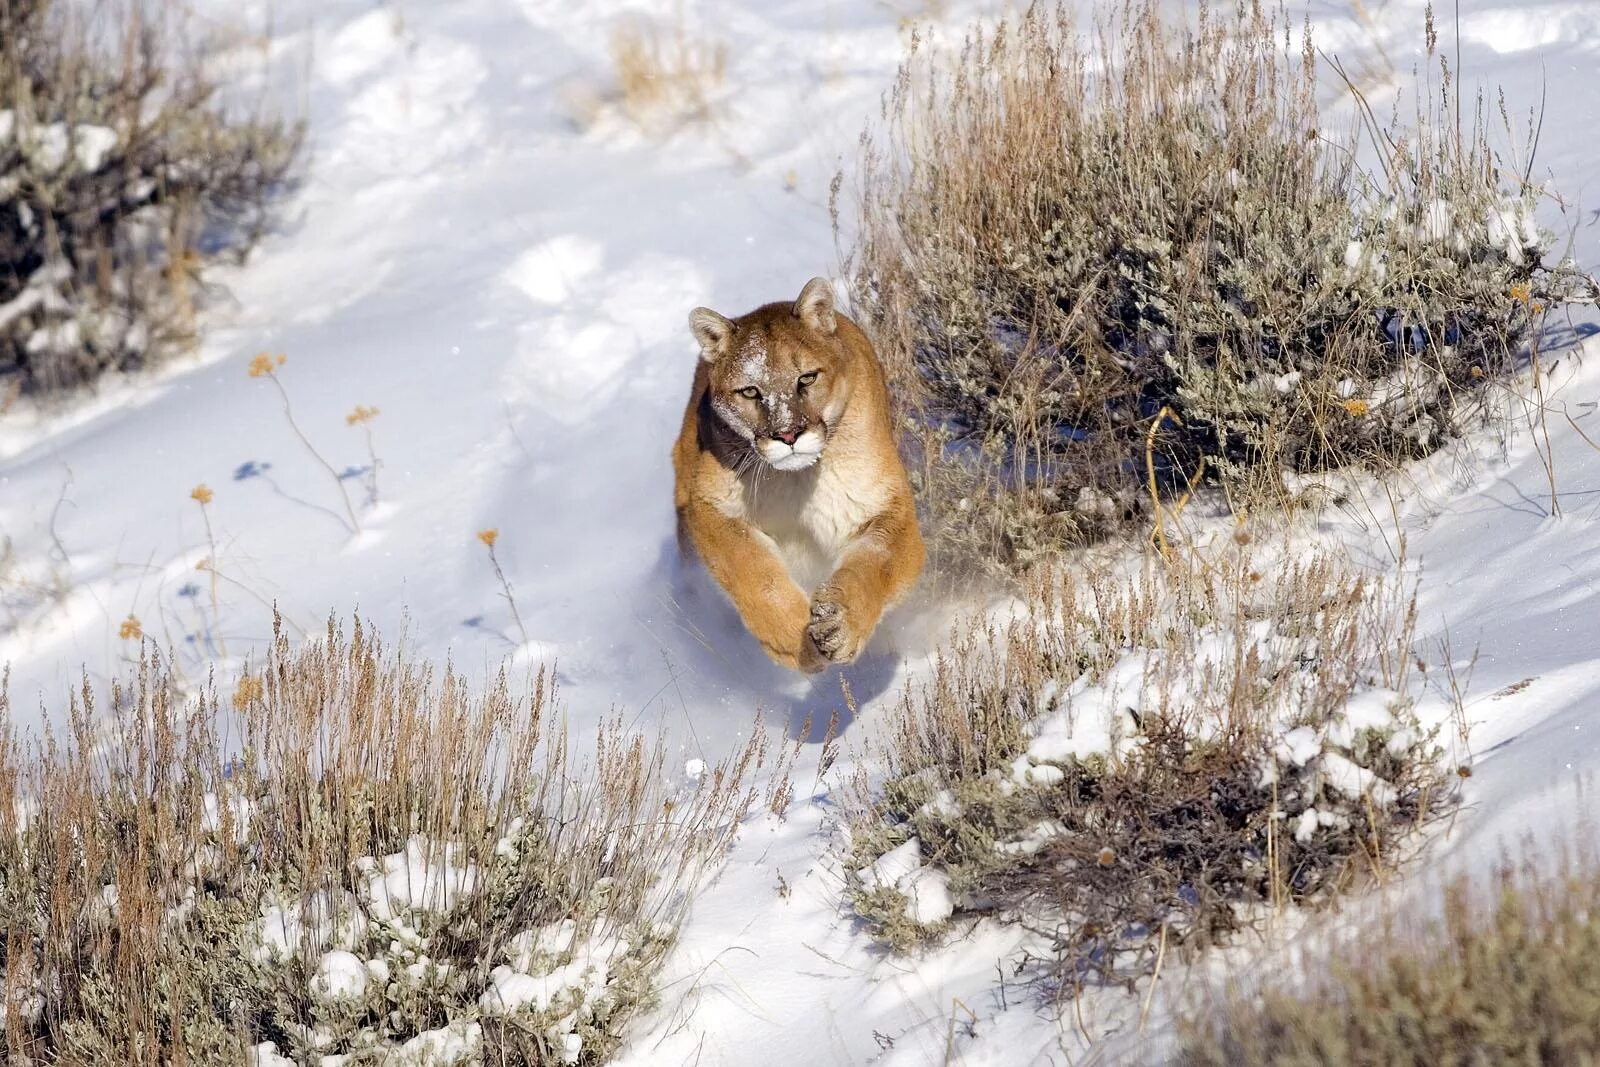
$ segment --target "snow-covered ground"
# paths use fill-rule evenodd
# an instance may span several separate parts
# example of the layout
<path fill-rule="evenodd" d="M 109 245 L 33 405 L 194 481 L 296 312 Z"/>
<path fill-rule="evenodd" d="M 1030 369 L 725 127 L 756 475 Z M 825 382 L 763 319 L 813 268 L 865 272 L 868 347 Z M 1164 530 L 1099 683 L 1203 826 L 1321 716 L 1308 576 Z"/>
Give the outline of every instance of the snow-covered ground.
<path fill-rule="evenodd" d="M 32 725 L 62 707 L 71 683 L 116 675 L 137 647 L 118 635 L 130 614 L 195 676 L 217 661 L 224 678 L 268 638 L 274 601 L 295 627 L 314 632 L 328 614 L 357 611 L 423 654 L 485 672 L 503 660 L 556 662 L 566 708 L 580 727 L 613 708 L 670 733 L 688 761 L 732 750 L 759 708 L 782 727 L 841 708 L 839 671 L 804 680 L 771 666 L 710 589 L 680 567 L 673 540 L 668 454 L 695 357 L 684 318 L 697 303 L 736 314 L 837 268 L 827 188 L 891 79 L 915 14 L 949 38 L 999 7 L 975 3 L 467 0 L 453 4 L 210 0 L 197 6 L 223 26 L 272 31 L 218 58 L 248 87 L 264 65 L 309 110 L 311 158 L 287 225 L 246 267 L 221 276 L 232 296 L 213 310 L 200 354 L 57 412 L 22 406 L 0 417 L 0 662 L 10 663 L 12 705 Z M 1533 433 L 1516 431 L 1503 454 L 1489 437 L 1425 463 L 1404 499 L 1330 512 L 1308 536 L 1344 543 L 1362 564 L 1388 571 L 1400 552 L 1420 576 L 1420 654 L 1434 674 L 1477 655 L 1467 702 L 1475 762 L 1464 812 L 1432 850 L 1442 867 L 1478 864 L 1527 833 L 1553 837 L 1597 809 L 1600 681 L 1600 349 L 1560 360 L 1548 418 L 1558 515 Z M 834 811 L 811 754 L 787 821 L 753 822 L 683 932 L 659 1017 L 634 1036 L 625 1063 L 1059 1062 L 1084 1044 L 1076 1016 L 1040 1006 L 1008 976 L 1027 934 L 987 926 L 925 960 L 884 957 L 846 913 L 832 847 Z M 1466 85 L 1503 86 L 1514 110 L 1546 100 L 1535 171 L 1551 180 L 1544 218 L 1590 271 L 1600 268 L 1600 106 L 1591 84 L 1600 59 L 1600 8 L 1583 0 L 1461 0 L 1460 63 Z M 646 15 L 727 49 L 710 121 L 644 132 L 607 101 L 613 20 Z M 1422 0 L 1356 5 L 1320 0 L 1309 5 L 1321 46 L 1368 74 L 1375 99 L 1422 62 Z M 948 613 L 914 605 L 891 620 L 862 662 L 843 672 L 861 706 L 847 744 L 920 668 Z M 294 436 L 272 383 L 246 372 L 260 351 L 287 357 L 277 372 L 298 424 L 343 478 L 361 530 L 351 531 L 339 488 Z M 1140 1006 L 1123 998 L 1093 1007 L 1082 1028 L 1096 1033 L 1136 1026 Z M 489 529 L 516 602 L 520 631 L 478 532 Z M 376 503 L 367 502 L 368 429 L 379 461 Z M 1580 322 L 1550 352 L 1570 350 L 1591 328 Z M 372 421 L 346 425 L 357 404 L 379 409 Z M 1455 27 L 1441 13 L 1443 45 L 1454 52 Z M 190 491 L 212 489 L 205 513 Z"/>

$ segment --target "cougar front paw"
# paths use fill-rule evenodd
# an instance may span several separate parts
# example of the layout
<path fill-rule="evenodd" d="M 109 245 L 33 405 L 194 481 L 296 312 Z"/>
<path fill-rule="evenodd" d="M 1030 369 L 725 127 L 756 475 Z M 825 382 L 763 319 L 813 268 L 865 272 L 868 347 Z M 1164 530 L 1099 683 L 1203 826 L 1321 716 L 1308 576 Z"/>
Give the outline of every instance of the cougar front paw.
<path fill-rule="evenodd" d="M 851 625 L 844 606 L 824 593 L 819 593 L 811 604 L 807 635 L 818 651 L 826 660 L 836 663 L 852 662 L 860 651 L 860 639 Z"/>

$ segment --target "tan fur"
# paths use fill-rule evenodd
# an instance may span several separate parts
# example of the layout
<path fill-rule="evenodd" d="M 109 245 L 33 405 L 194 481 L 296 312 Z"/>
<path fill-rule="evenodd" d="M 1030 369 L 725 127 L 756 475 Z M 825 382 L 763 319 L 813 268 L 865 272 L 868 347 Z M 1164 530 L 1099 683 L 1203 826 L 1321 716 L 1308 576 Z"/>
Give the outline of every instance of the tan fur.
<path fill-rule="evenodd" d="M 925 559 L 909 485 L 892 436 L 885 376 L 867 337 L 851 320 L 836 311 L 828 282 L 814 278 L 797 301 L 769 304 L 732 321 L 701 307 L 691 315 L 691 327 L 703 350 L 673 457 L 680 548 L 697 552 L 770 656 L 784 666 L 809 671 L 856 659 L 887 608 L 913 584 Z"/>

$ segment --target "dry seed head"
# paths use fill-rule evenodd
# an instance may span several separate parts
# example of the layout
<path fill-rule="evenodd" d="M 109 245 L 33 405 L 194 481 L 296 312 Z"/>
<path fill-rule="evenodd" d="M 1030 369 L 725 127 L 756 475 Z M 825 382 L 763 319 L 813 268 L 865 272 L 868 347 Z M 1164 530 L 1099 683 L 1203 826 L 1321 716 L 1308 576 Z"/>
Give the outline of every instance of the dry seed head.
<path fill-rule="evenodd" d="M 258 701 L 264 696 L 264 687 L 261 677 L 252 675 L 244 675 L 239 680 L 232 698 L 232 703 L 236 709 L 244 709 L 254 702 Z"/>
<path fill-rule="evenodd" d="M 1097 854 L 1097 864 L 1103 868 L 1108 868 L 1114 865 L 1116 861 L 1116 853 L 1109 847 L 1102 847 Z"/>
<path fill-rule="evenodd" d="M 1370 404 L 1366 400 L 1357 398 L 1344 401 L 1342 405 L 1347 415 L 1358 419 L 1368 414 L 1370 410 Z"/>
<path fill-rule="evenodd" d="M 206 484 L 202 483 L 193 488 L 190 494 L 191 498 L 203 506 L 210 503 L 214 497 L 214 492 Z"/>
<path fill-rule="evenodd" d="M 359 404 L 346 416 L 347 425 L 353 426 L 368 422 L 378 416 L 379 409 Z"/>
<path fill-rule="evenodd" d="M 498 537 L 498 528 L 489 528 L 481 530 L 477 533 L 477 538 L 487 546 L 492 549 L 495 545 Z"/>
<path fill-rule="evenodd" d="M 248 367 L 249 377 L 260 377 L 272 375 L 276 369 L 286 363 L 286 356 L 282 354 L 275 355 L 263 352 L 253 358 Z"/>
<path fill-rule="evenodd" d="M 1526 282 L 1520 282 L 1512 284 L 1509 290 L 1509 294 L 1512 300 L 1526 304 L 1531 301 L 1531 286 Z"/>
<path fill-rule="evenodd" d="M 143 637 L 142 625 L 136 615 L 130 614 L 120 625 L 118 633 L 121 640 L 137 640 Z"/>

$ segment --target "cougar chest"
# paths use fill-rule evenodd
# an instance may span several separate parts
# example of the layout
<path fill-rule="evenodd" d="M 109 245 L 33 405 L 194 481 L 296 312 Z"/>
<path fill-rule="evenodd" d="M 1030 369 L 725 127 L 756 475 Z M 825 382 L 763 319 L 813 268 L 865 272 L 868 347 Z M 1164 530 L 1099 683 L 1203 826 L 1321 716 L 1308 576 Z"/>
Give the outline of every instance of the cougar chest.
<path fill-rule="evenodd" d="M 848 465 L 834 466 L 827 455 L 809 469 L 791 473 L 764 471 L 744 483 L 745 507 L 752 523 L 774 541 L 791 574 L 803 588 L 812 589 L 831 575 L 840 554 L 858 530 L 884 507 L 884 495 L 865 471 L 852 471 Z"/>

